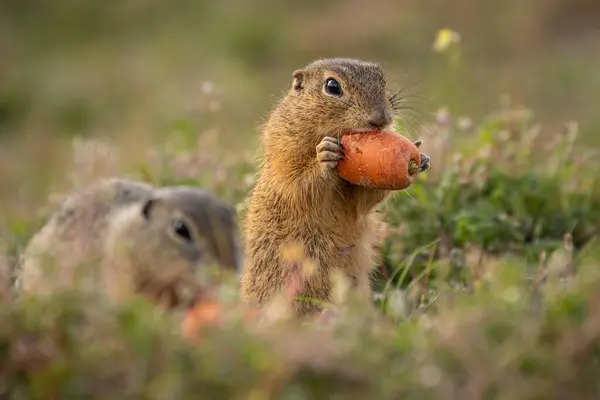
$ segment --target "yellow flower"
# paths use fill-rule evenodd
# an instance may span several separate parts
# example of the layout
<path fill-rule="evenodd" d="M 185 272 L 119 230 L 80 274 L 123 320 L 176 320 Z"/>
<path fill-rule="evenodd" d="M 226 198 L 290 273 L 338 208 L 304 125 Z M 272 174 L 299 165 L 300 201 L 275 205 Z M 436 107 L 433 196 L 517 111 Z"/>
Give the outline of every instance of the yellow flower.
<path fill-rule="evenodd" d="M 433 45 L 433 49 L 437 52 L 442 52 L 446 50 L 453 44 L 459 43 L 461 39 L 460 34 L 456 32 L 449 29 L 442 29 L 439 30 L 435 41 Z"/>

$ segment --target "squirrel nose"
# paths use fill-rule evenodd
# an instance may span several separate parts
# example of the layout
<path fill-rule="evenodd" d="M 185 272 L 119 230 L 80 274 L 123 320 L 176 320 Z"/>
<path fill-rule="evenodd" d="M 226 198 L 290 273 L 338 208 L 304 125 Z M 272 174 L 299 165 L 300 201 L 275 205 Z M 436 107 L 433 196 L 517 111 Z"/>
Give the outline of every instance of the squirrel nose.
<path fill-rule="evenodd" d="M 371 126 L 375 128 L 382 128 L 388 125 L 392 122 L 391 114 L 386 107 L 379 107 L 373 110 L 369 116 L 368 121 Z"/>

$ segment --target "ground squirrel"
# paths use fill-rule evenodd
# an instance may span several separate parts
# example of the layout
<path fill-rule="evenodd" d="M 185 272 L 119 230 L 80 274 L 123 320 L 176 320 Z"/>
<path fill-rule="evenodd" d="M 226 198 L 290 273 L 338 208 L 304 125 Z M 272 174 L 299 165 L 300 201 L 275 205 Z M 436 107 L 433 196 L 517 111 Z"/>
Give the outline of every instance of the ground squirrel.
<path fill-rule="evenodd" d="M 262 128 L 261 143 L 264 156 L 256 184 L 249 195 L 245 224 L 246 269 L 242 275 L 240 291 L 242 298 L 261 305 L 298 273 L 281 256 L 282 246 L 296 243 L 302 245 L 307 256 L 318 263 L 315 273 L 305 281 L 297 295 L 320 300 L 328 300 L 331 288 L 331 273 L 336 270 L 343 272 L 361 293 L 371 296 L 370 273 L 373 267 L 373 248 L 376 243 L 378 220 L 373 208 L 385 199 L 389 191 L 355 186 L 337 176 L 336 167 L 344 153 L 339 139 L 343 133 L 393 129 L 399 98 L 388 90 L 384 71 L 379 64 L 360 60 L 336 58 L 318 60 L 294 72 L 291 89 L 275 108 Z M 314 303 L 299 301 L 293 306 L 301 315 L 319 309 Z M 423 153 L 421 171 L 429 169 L 429 158 Z"/>
<path fill-rule="evenodd" d="M 95 183 L 69 196 L 49 219 L 43 228 L 32 237 L 21 257 L 15 287 L 19 293 L 27 292 L 41 295 L 73 283 L 74 274 L 82 274 L 76 284 L 107 295 L 114 299 L 121 299 L 135 292 L 148 294 L 172 307 L 182 303 L 181 289 L 198 289 L 196 274 L 200 266 L 215 265 L 238 273 L 241 269 L 243 253 L 235 209 L 211 193 L 199 188 L 182 186 L 157 188 L 144 183 L 118 178 L 108 178 Z M 46 265 L 54 269 L 44 274 Z M 46 259 L 53 263 L 45 264 Z"/>

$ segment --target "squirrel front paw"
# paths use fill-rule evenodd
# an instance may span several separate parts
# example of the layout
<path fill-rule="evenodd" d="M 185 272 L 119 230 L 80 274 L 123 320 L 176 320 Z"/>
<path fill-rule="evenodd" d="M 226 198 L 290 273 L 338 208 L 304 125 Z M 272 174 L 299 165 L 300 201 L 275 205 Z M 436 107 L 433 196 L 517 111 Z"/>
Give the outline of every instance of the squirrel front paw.
<path fill-rule="evenodd" d="M 423 172 L 430 169 L 431 167 L 430 162 L 430 158 L 427 154 L 423 153 L 421 153 L 421 165 L 417 167 L 419 172 Z M 420 147 L 422 143 L 422 142 L 421 138 L 412 143 L 418 148 Z"/>
<path fill-rule="evenodd" d="M 326 136 L 316 147 L 317 159 L 323 171 L 325 172 L 333 170 L 345 156 L 343 146 L 340 140 L 333 137 Z"/>

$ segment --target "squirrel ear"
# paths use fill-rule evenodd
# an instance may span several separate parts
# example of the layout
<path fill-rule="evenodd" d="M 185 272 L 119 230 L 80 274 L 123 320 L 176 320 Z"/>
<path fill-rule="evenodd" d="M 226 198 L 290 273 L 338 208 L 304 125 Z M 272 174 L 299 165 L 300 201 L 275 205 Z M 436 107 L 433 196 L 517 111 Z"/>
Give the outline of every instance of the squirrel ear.
<path fill-rule="evenodd" d="M 297 93 L 299 93 L 304 87 L 304 83 L 305 71 L 301 69 L 293 71 L 293 80 L 292 89 Z"/>
<path fill-rule="evenodd" d="M 142 214 L 145 219 L 150 219 L 150 213 L 152 208 L 156 202 L 154 198 L 150 198 L 146 200 L 142 207 Z"/>

